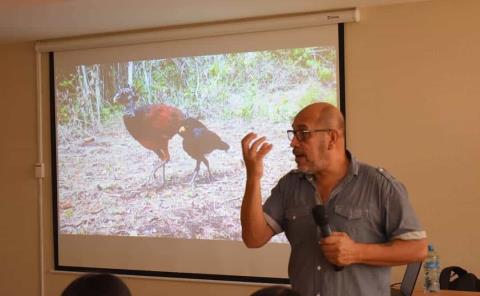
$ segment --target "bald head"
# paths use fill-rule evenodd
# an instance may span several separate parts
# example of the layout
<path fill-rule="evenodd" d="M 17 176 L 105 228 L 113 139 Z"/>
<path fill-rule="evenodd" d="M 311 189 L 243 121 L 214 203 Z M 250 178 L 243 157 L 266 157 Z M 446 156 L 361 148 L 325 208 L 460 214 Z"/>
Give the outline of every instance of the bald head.
<path fill-rule="evenodd" d="M 345 126 L 344 117 L 338 108 L 328 103 L 321 102 L 317 102 L 309 105 L 304 108 L 297 114 L 296 118 L 303 116 L 313 119 L 314 123 L 320 128 L 328 128 L 338 130 L 343 137 Z"/>

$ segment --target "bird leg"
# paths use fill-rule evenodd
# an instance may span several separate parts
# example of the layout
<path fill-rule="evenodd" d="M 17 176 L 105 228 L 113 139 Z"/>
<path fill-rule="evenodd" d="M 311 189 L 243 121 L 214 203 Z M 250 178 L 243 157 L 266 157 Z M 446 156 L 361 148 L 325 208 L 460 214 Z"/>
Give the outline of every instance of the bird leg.
<path fill-rule="evenodd" d="M 195 180 L 198 175 L 200 167 L 200 163 L 202 163 L 198 160 L 197 160 L 195 169 L 194 170 L 192 174 L 192 175 L 191 179 L 189 183 L 192 183 L 193 184 Z"/>
<path fill-rule="evenodd" d="M 205 165 L 207 169 L 208 173 L 208 182 L 211 183 L 213 179 L 209 166 L 209 164 L 208 160 L 204 157 L 199 160 L 197 160 L 196 166 L 191 179 L 190 183 L 194 183 L 195 180 L 199 173 L 201 163 L 203 162 Z"/>
<path fill-rule="evenodd" d="M 159 169 L 162 168 L 162 180 L 161 187 L 163 187 L 164 186 L 166 182 L 165 175 L 165 164 L 169 161 L 167 160 L 159 160 L 159 162 L 154 168 L 152 175 L 153 179 L 156 179 L 157 177 L 157 175 L 156 174 Z"/>
<path fill-rule="evenodd" d="M 209 162 L 208 161 L 204 156 L 203 161 L 204 163 L 207 168 L 208 174 L 208 178 L 210 184 L 213 180 L 214 180 L 211 173 L 209 166 Z"/>

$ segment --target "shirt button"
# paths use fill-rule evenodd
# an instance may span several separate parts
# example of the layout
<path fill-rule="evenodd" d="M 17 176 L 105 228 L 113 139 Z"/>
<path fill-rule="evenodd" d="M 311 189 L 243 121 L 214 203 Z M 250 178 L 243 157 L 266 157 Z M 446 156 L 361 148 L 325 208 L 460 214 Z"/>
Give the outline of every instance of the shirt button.
<path fill-rule="evenodd" d="M 293 216 L 292 219 L 295 220 L 296 218 L 296 216 Z"/>
<path fill-rule="evenodd" d="M 317 293 L 316 296 L 320 296 L 320 293 Z"/>
<path fill-rule="evenodd" d="M 319 266 L 321 265 L 317 266 L 317 270 L 320 271 L 321 270 L 321 266 Z"/>

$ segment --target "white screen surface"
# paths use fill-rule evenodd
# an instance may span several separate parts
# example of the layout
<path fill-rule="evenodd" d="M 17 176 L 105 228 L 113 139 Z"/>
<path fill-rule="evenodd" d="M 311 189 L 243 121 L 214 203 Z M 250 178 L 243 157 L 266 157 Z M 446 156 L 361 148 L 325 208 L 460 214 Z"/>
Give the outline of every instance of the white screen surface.
<path fill-rule="evenodd" d="M 291 117 L 304 106 L 314 101 L 323 100 L 338 105 L 338 55 L 337 26 L 330 26 L 245 34 L 108 48 L 55 53 L 55 96 L 57 179 L 58 266 L 68 266 L 253 277 L 286 278 L 289 247 L 284 236 L 277 236 L 266 246 L 258 250 L 247 249 L 241 241 L 240 208 L 245 182 L 245 175 L 240 146 L 240 139 L 251 130 L 266 137 L 275 147 L 265 160 L 265 174 L 261 185 L 264 201 L 280 177 L 295 167 L 286 133 L 291 124 Z M 228 146 L 228 150 L 217 149 L 203 155 L 208 159 L 211 176 L 203 162 L 194 181 L 191 180 L 197 160 L 184 149 L 184 138 L 176 133 L 167 141 L 170 158 L 165 165 L 165 181 L 162 168 L 153 173 L 162 159 L 129 130 L 125 121 L 126 107 L 114 100 L 116 93 L 129 85 L 139 98 L 133 110 L 162 103 L 180 110 L 185 117 L 199 120 Z M 204 140 L 201 145 L 212 140 Z"/>

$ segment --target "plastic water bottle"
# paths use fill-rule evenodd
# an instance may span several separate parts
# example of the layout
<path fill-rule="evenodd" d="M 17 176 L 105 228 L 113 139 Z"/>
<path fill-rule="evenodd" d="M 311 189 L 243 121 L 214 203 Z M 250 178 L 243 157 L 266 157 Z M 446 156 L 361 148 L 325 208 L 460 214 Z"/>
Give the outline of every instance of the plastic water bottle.
<path fill-rule="evenodd" d="M 425 260 L 424 265 L 424 292 L 426 293 L 439 291 L 440 288 L 439 283 L 440 268 L 439 257 L 432 244 L 428 244 L 428 254 Z"/>

